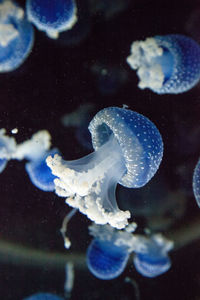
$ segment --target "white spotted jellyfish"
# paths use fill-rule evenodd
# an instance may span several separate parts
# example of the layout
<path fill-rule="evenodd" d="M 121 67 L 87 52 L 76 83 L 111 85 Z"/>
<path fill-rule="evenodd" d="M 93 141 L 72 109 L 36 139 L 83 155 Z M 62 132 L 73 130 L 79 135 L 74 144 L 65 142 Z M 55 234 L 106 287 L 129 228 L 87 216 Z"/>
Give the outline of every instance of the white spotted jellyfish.
<path fill-rule="evenodd" d="M 115 278 L 119 276 L 124 270 L 126 266 L 131 252 L 135 249 L 142 252 L 143 245 L 137 243 L 137 237 L 128 232 L 116 229 L 108 225 L 100 225 L 92 224 L 89 228 L 89 232 L 94 238 L 88 247 L 87 252 L 87 264 L 88 268 L 93 275 L 98 278 L 104 280 L 110 280 Z"/>
<path fill-rule="evenodd" d="M 26 0 L 26 8 L 28 19 L 31 22 L 40 30 L 45 32 L 49 37 L 55 39 L 59 37 L 59 33 L 71 29 L 77 21 L 77 9 L 76 4 L 74 0 L 47 0 L 43 1 L 39 0 Z"/>
<path fill-rule="evenodd" d="M 131 54 L 127 58 L 128 63 L 132 69 L 137 70 L 137 74 L 139 78 L 139 83 L 138 85 L 140 89 L 148 88 L 159 94 L 178 94 L 189 90 L 197 84 L 200 79 L 200 45 L 192 39 L 183 35 L 175 34 L 170 34 L 170 35 L 150 37 L 143 41 L 136 41 L 131 44 Z"/>
<path fill-rule="evenodd" d="M 24 300 L 64 300 L 64 298 L 62 298 L 53 294 L 47 293 L 38 293 L 34 294 L 30 296 L 23 299 Z"/>
<path fill-rule="evenodd" d="M 168 271 L 171 266 L 171 261 L 169 257 L 168 253 L 173 247 L 173 242 L 165 238 L 160 234 L 155 234 L 151 236 L 147 238 L 148 237 L 142 237 L 142 242 L 144 245 L 144 249 L 143 247 L 142 251 L 135 250 L 135 253 L 133 261 L 134 265 L 136 269 L 142 276 L 152 278 L 156 277 Z"/>
<path fill-rule="evenodd" d="M 0 1 L 0 72 L 9 72 L 14 70 L 20 66 L 29 55 L 33 45 L 34 41 L 34 34 L 33 27 L 27 20 L 23 9 L 21 8 L 11 0 Z"/>
<path fill-rule="evenodd" d="M 49 156 L 46 161 L 52 172 L 57 177 L 54 181 L 56 194 L 61 197 L 65 197 L 67 204 L 77 209 L 97 224 L 108 224 L 119 229 L 124 228 L 128 223 L 128 218 L 130 218 L 130 212 L 120 210 L 117 204 L 115 194 L 117 183 L 129 188 L 138 188 L 144 186 L 154 175 L 158 169 L 162 159 L 163 153 L 163 145 L 162 138 L 157 128 L 149 119 L 142 115 L 129 109 L 114 107 L 108 107 L 98 112 L 91 121 L 88 127 L 92 137 L 92 141 L 94 152 L 80 159 L 72 161 L 64 161 L 60 155 Z"/>
<path fill-rule="evenodd" d="M 54 155 L 56 153 L 60 153 L 58 149 L 54 148 L 50 150 L 51 142 L 51 137 L 48 131 L 42 130 L 33 135 L 32 138 L 20 144 L 17 144 L 15 138 L 7 136 L 5 129 L 0 129 L 0 173 L 4 170 L 6 166 L 8 161 L 12 159 L 20 160 L 27 160 L 25 167 L 31 181 L 36 187 L 44 191 L 54 191 L 55 187 L 54 184 L 54 180 L 56 177 L 52 174 L 51 169 L 47 166 L 46 161 L 46 157 L 50 155 Z"/>
<path fill-rule="evenodd" d="M 26 170 L 32 183 L 38 188 L 44 191 L 54 191 L 55 187 L 54 184 L 54 180 L 56 177 L 52 174 L 51 169 L 47 166 L 46 161 L 47 156 L 52 155 L 56 153 L 60 153 L 58 149 L 54 148 L 50 150 L 51 142 L 51 137 L 48 131 L 42 130 L 32 136 L 32 138 L 26 141 L 21 144 L 17 145 L 15 153 L 13 154 L 13 158 L 19 160 L 26 159 L 27 161 L 25 165 Z"/>
<path fill-rule="evenodd" d="M 116 278 L 124 271 L 131 253 L 135 253 L 133 261 L 137 271 L 142 275 L 146 277 L 155 277 L 167 271 L 171 267 L 170 259 L 167 253 L 173 246 L 173 242 L 165 238 L 160 234 L 149 236 L 145 236 L 133 233 L 132 233 L 136 228 L 136 224 L 131 224 L 135 226 L 126 227 L 125 230 L 118 230 L 108 225 L 100 225 L 92 224 L 89 228 L 89 232 L 94 238 L 87 248 L 87 266 L 91 273 L 96 277 L 103 280 L 110 280 Z"/>
<path fill-rule="evenodd" d="M 200 159 L 199 159 L 195 167 L 193 175 L 193 181 L 192 186 L 193 184 L 193 190 L 196 201 L 199 207 L 200 207 Z"/>

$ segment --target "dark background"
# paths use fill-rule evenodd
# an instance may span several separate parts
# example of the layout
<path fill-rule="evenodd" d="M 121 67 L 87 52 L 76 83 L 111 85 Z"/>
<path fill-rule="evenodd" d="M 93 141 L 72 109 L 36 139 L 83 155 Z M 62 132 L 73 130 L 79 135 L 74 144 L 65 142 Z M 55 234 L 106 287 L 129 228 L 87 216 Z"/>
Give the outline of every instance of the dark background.
<path fill-rule="evenodd" d="M 192 191 L 192 174 L 200 153 L 200 84 L 184 94 L 174 95 L 158 95 L 148 90 L 140 90 L 137 86 L 137 77 L 134 71 L 129 68 L 125 58 L 129 55 L 131 43 L 135 40 L 141 40 L 151 36 L 175 33 L 188 35 L 200 42 L 200 1 L 165 1 L 132 0 L 128 1 L 78 0 L 78 8 L 81 25 L 75 30 L 57 40 L 51 40 L 42 32 L 35 30 L 35 43 L 31 54 L 20 68 L 12 72 L 0 74 L 0 127 L 5 128 L 9 134 L 13 128 L 18 128 L 17 141 L 22 142 L 40 129 L 47 129 L 52 136 L 53 145 L 59 148 L 66 160 L 72 160 L 83 156 L 90 152 L 77 139 L 77 128 L 64 127 L 60 119 L 88 102 L 95 105 L 91 117 L 103 107 L 128 105 L 132 109 L 150 118 L 157 126 L 162 134 L 165 148 L 163 162 L 154 179 L 147 186 L 145 190 L 141 189 L 141 195 L 146 191 L 147 197 L 143 197 L 137 213 L 134 217 L 142 229 L 148 227 L 156 232 L 161 231 L 167 236 L 175 236 L 180 242 L 186 234 L 184 230 L 185 226 L 193 231 L 194 225 L 200 228 L 200 212 L 196 204 Z M 78 213 L 69 225 L 69 232 L 72 242 L 72 248 L 67 252 L 64 248 L 59 229 L 65 214 L 71 209 L 65 205 L 64 200 L 51 193 L 46 193 L 37 189 L 30 181 L 24 167 L 24 162 L 10 161 L 0 178 L 0 299 L 20 299 L 39 291 L 52 292 L 62 296 L 65 277 L 64 264 L 42 260 L 47 252 L 65 255 L 75 254 L 75 283 L 71 299 L 124 299 L 161 300 L 169 299 L 196 300 L 200 299 L 200 242 L 196 236 L 195 241 L 190 240 L 190 233 L 187 232 L 187 243 L 171 252 L 172 268 L 166 274 L 154 279 L 144 278 L 136 272 L 132 264 L 128 265 L 124 273 L 118 278 L 109 282 L 98 280 L 90 274 L 84 262 L 86 249 L 91 239 L 86 228 L 91 223 L 85 217 Z M 127 275 L 135 281 L 133 285 L 124 281 Z M 151 195 L 151 185 L 154 181 L 158 188 Z M 125 6 L 113 13 L 113 9 L 126 2 Z M 102 69 L 109 70 L 108 76 L 102 76 Z M 158 206 L 161 212 L 159 216 L 154 214 Z M 174 196 L 177 192 L 181 194 L 180 201 Z M 123 189 L 118 188 L 119 195 L 123 195 Z M 147 202 L 149 209 L 143 212 Z M 7 241 L 11 244 L 9 254 Z M 41 251 L 41 257 L 34 250 Z M 137 291 L 134 284 L 138 287 L 140 299 Z M 134 197 L 132 203 L 134 216 Z M 164 194 L 161 198 L 160 189 Z M 163 191 L 163 181 L 166 187 Z M 23 5 L 24 1 L 17 1 Z"/>

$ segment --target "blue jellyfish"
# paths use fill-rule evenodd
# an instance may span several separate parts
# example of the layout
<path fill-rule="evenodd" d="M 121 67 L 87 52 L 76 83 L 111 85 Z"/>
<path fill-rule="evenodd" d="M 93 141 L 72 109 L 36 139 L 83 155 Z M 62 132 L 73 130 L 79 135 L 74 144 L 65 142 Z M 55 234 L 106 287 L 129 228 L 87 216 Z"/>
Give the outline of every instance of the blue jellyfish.
<path fill-rule="evenodd" d="M 48 0 L 44 1 L 38 0 L 27 0 L 26 4 L 26 8 L 29 21 L 33 23 L 40 31 L 45 31 L 47 35 L 51 38 L 58 38 L 60 32 L 71 29 L 78 19 L 76 14 L 77 10 L 76 5 L 74 0 Z"/>
<path fill-rule="evenodd" d="M 198 160 L 198 162 L 194 170 L 193 177 L 193 190 L 196 201 L 199 207 L 200 207 L 200 160 Z"/>
<path fill-rule="evenodd" d="M 54 149 L 47 151 L 37 159 L 36 160 L 32 160 L 26 163 L 25 168 L 27 172 L 32 183 L 38 188 L 44 191 L 54 191 L 55 187 L 54 183 L 54 179 L 56 178 L 52 173 L 50 168 L 47 166 L 46 162 L 46 158 L 50 155 L 58 154 L 59 150 L 55 148 Z"/>
<path fill-rule="evenodd" d="M 142 237 L 144 245 L 144 248 L 140 251 L 135 251 L 133 262 L 137 271 L 142 275 L 146 277 L 152 278 L 160 275 L 168 271 L 171 266 L 171 262 L 168 253 L 173 247 L 173 242 L 169 240 L 168 240 L 161 235 L 159 234 L 155 234 L 148 238 L 147 237 L 145 242 L 144 237 Z"/>
<path fill-rule="evenodd" d="M 137 74 L 139 78 L 139 83 L 138 85 L 140 89 L 149 88 L 156 93 L 161 94 L 178 94 L 189 90 L 196 85 L 200 78 L 200 46 L 192 38 L 177 34 L 170 34 L 172 35 L 161 36 L 157 36 L 150 38 L 148 38 L 144 41 L 136 41 L 132 43 L 130 56 L 128 56 L 127 61 L 133 70 L 137 70 Z"/>
<path fill-rule="evenodd" d="M 54 180 L 56 177 L 52 174 L 51 169 L 47 166 L 46 161 L 46 157 L 50 155 L 54 155 L 55 153 L 59 153 L 59 149 L 54 149 L 50 150 L 51 142 L 50 143 L 51 137 L 49 132 L 45 130 L 41 130 L 35 134 L 28 140 L 22 143 L 17 145 L 15 151 L 12 155 L 13 159 L 21 160 L 25 159 L 28 161 L 25 166 L 27 172 L 33 184 L 40 189 L 44 191 L 54 191 Z"/>
<path fill-rule="evenodd" d="M 30 296 L 23 299 L 24 300 L 63 300 L 65 299 L 58 296 L 54 295 L 50 293 L 37 293 L 35 294 L 34 294 Z"/>
<path fill-rule="evenodd" d="M 4 170 L 7 164 L 8 160 L 10 160 L 12 157 L 13 153 L 15 153 L 16 149 L 17 146 L 14 138 L 6 136 L 6 130 L 4 129 L 0 129 L 0 173 Z"/>
<path fill-rule="evenodd" d="M 94 224 L 89 227 L 90 234 L 94 237 L 87 250 L 87 265 L 89 269 L 93 275 L 100 279 L 108 280 L 113 279 L 119 276 L 124 270 L 126 266 L 130 254 L 134 249 L 141 250 L 141 248 L 137 241 L 138 239 L 137 237 L 128 232 L 120 230 L 117 230 L 112 227 L 108 225 L 98 225 Z"/>
<path fill-rule="evenodd" d="M 138 188 L 143 186 L 153 177 L 160 165 L 163 154 L 163 144 L 161 136 L 157 128 L 149 119 L 138 113 L 125 108 L 109 107 L 98 112 L 89 124 L 89 130 L 91 134 L 94 152 L 80 159 L 73 161 L 64 161 L 61 156 L 57 155 L 53 157 L 49 156 L 46 160 L 54 175 L 58 177 L 54 180 L 55 186 L 55 191 L 58 196 L 66 197 L 66 203 L 80 211 L 97 224 L 108 224 L 119 229 L 123 228 L 128 224 L 127 219 L 130 218 L 130 212 L 120 210 L 116 202 L 115 193 L 117 183 L 130 188 Z"/>
<path fill-rule="evenodd" d="M 32 25 L 28 22 L 24 14 L 24 10 L 10 0 L 5 0 L 0 2 L 0 72 L 8 72 L 16 69 L 22 64 L 29 54 L 32 48 L 34 40 L 34 33 Z"/>

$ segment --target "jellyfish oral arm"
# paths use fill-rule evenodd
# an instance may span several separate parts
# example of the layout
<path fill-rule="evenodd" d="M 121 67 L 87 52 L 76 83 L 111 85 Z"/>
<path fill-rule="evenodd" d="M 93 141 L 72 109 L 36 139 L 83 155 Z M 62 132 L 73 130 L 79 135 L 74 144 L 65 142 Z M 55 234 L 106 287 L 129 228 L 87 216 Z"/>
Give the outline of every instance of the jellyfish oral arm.
<path fill-rule="evenodd" d="M 51 168 L 53 174 L 58 177 L 54 181 L 57 195 L 63 197 L 67 197 L 66 203 L 75 208 L 78 208 L 81 212 L 85 214 L 93 221 L 98 224 L 104 224 L 108 223 L 112 226 L 118 228 L 123 228 L 128 224 L 127 219 L 130 218 L 130 211 L 122 211 L 118 208 L 115 196 L 116 185 L 125 173 L 126 169 L 121 149 L 115 137 L 111 135 L 108 141 L 104 144 L 96 151 L 85 157 L 79 160 L 66 162 L 60 156 L 56 155 L 53 158 L 49 156 L 46 161 L 48 166 Z"/>

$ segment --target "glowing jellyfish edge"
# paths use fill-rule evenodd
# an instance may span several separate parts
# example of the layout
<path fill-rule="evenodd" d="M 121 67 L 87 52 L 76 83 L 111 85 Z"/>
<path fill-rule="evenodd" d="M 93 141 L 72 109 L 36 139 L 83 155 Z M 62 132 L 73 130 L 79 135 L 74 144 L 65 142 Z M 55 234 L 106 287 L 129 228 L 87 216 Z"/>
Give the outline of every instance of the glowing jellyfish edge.
<path fill-rule="evenodd" d="M 92 141 L 95 151 L 84 158 L 73 161 L 64 161 L 58 154 L 53 157 L 49 156 L 46 161 L 52 172 L 58 178 L 54 180 L 55 186 L 55 191 L 58 196 L 66 197 L 66 203 L 80 211 L 97 224 L 108 224 L 119 229 L 124 228 L 128 223 L 127 219 L 130 218 L 130 211 L 122 211 L 118 208 L 115 196 L 116 185 L 119 183 L 127 187 L 137 188 L 146 184 L 154 175 L 159 167 L 163 154 L 163 145 L 161 136 L 155 125 L 147 118 L 133 111 L 121 108 L 114 107 L 110 107 L 104 109 L 97 113 L 90 123 L 89 128 L 92 137 Z"/>

